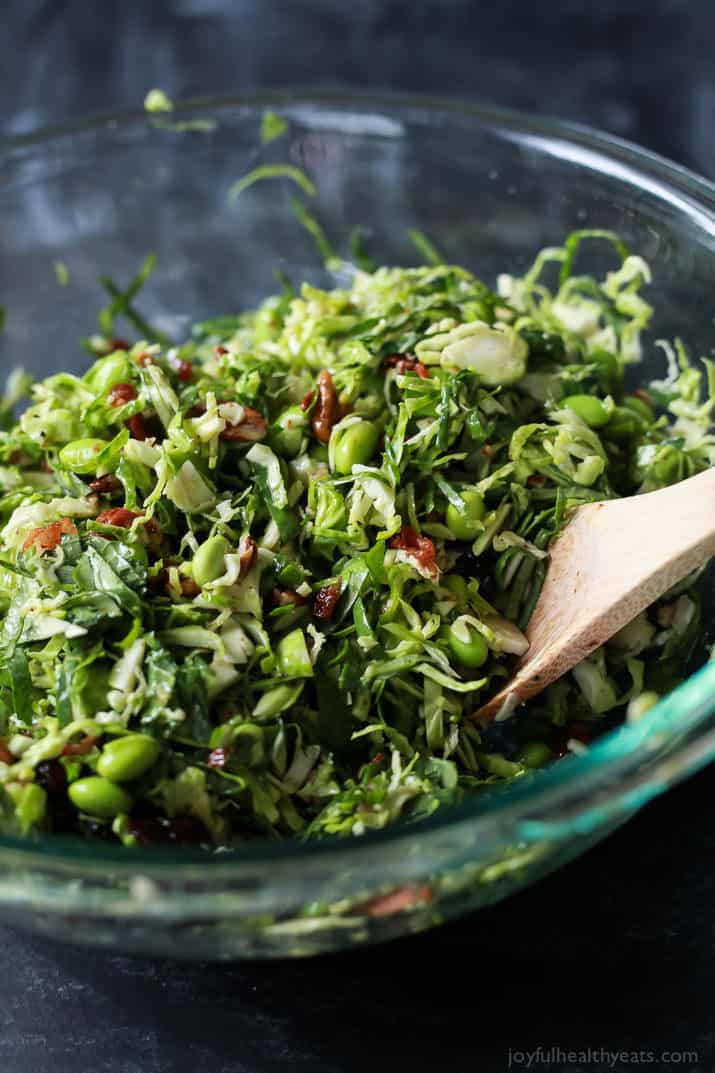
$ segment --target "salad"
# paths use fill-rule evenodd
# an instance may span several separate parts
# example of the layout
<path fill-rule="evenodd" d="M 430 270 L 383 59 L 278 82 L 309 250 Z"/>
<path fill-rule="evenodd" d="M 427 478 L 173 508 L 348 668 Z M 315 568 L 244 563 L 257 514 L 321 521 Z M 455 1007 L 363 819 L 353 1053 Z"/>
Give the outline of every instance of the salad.
<path fill-rule="evenodd" d="M 577 232 L 561 247 L 545 249 L 525 276 L 501 275 L 495 292 L 458 265 L 356 269 L 337 290 L 286 286 L 254 311 L 197 323 L 188 342 L 171 346 L 134 308 L 151 260 L 125 291 L 114 285 L 85 375 L 58 374 L 32 385 L 29 403 L 17 420 L 12 407 L 26 386 L 20 373 L 11 378 L 0 437 L 0 806 L 6 831 L 66 833 L 118 841 L 129 847 L 173 843 L 227 846 L 258 837 L 355 835 L 431 811 L 545 765 L 626 718 L 638 718 L 679 680 L 701 632 L 696 578 L 689 579 L 509 720 L 480 727 L 471 715 L 501 685 L 528 644 L 524 633 L 547 569 L 549 545 L 577 505 L 661 488 L 712 465 L 715 369 L 691 364 L 682 342 L 662 343 L 667 369 L 664 379 L 628 394 L 623 370 L 638 359 L 652 310 L 640 292 L 650 279 L 649 265 L 606 232 Z M 584 240 L 612 243 L 616 262 L 602 280 L 574 273 L 575 256 Z M 114 322 L 122 314 L 133 324 L 138 342 L 119 339 Z"/>

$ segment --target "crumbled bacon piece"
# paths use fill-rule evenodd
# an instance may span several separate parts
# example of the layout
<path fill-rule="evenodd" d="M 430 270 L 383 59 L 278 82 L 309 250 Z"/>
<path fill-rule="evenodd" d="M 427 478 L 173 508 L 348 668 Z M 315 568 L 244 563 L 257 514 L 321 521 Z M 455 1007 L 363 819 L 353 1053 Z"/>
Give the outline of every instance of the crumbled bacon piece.
<path fill-rule="evenodd" d="M 301 402 L 301 408 L 305 413 L 309 410 L 313 403 L 315 399 L 315 391 L 311 390 L 305 394 Z"/>
<path fill-rule="evenodd" d="M 129 528 L 137 517 L 141 517 L 140 513 L 121 507 L 117 507 L 103 511 L 97 516 L 96 521 L 103 524 L 125 528 Z"/>
<path fill-rule="evenodd" d="M 436 575 L 440 572 L 436 563 L 436 551 L 435 546 L 431 539 L 420 534 L 410 527 L 404 527 L 390 540 L 390 547 L 404 551 L 429 573 Z"/>
<path fill-rule="evenodd" d="M 321 443 L 328 444 L 332 428 L 338 419 L 338 397 L 329 370 L 322 370 L 318 377 L 317 384 L 318 397 L 312 413 L 312 425 L 315 436 Z"/>
<path fill-rule="evenodd" d="M 257 557 L 258 547 L 256 541 L 250 535 L 246 535 L 243 539 L 239 548 L 239 577 L 243 579 L 255 562 Z"/>
<path fill-rule="evenodd" d="M 78 531 L 71 519 L 65 517 L 58 521 L 31 530 L 22 545 L 22 550 L 26 551 L 33 547 L 39 555 L 58 547 L 63 535 L 76 535 Z"/>
<path fill-rule="evenodd" d="M 317 618 L 325 620 L 331 619 L 341 594 L 341 587 L 339 583 L 335 583 L 320 588 L 315 595 L 313 603 L 313 613 Z"/>
<path fill-rule="evenodd" d="M 108 401 L 111 406 L 116 408 L 122 406 L 131 401 L 134 401 L 138 396 L 138 392 L 132 383 L 121 383 L 114 386 L 110 391 L 108 397 Z"/>
<path fill-rule="evenodd" d="M 96 493 L 103 494 L 109 494 L 121 490 L 122 484 L 120 480 L 113 474 L 106 474 L 91 481 L 89 485 L 90 489 Z"/>
<path fill-rule="evenodd" d="M 100 740 L 100 736 L 85 735 L 79 742 L 66 744 L 61 755 L 70 756 L 79 756 L 86 755 L 96 744 Z"/>
<path fill-rule="evenodd" d="M 267 432 L 267 421 L 260 413 L 249 407 L 243 407 L 243 415 L 241 421 L 235 425 L 228 424 L 220 435 L 220 439 L 229 442 L 255 442 L 264 439 Z"/>
<path fill-rule="evenodd" d="M 230 750 L 227 748 L 218 747 L 210 752 L 207 761 L 208 766 L 216 768 L 221 768 L 227 765 L 230 755 Z"/>
<path fill-rule="evenodd" d="M 425 379 L 429 378 L 429 373 L 425 365 L 412 354 L 393 353 L 386 356 L 384 360 L 385 365 L 396 368 L 399 374 L 403 374 L 409 371 L 414 371 L 420 378 Z"/>

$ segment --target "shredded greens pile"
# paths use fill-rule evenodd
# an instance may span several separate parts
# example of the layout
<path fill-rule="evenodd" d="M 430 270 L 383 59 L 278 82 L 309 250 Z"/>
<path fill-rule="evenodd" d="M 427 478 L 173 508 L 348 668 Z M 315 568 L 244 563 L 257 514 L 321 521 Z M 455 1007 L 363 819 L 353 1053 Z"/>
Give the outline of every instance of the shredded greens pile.
<path fill-rule="evenodd" d="M 609 234 L 578 232 L 561 247 L 544 250 L 524 277 L 501 276 L 495 293 L 463 268 L 447 265 L 354 271 L 349 287 L 326 291 L 308 285 L 268 298 L 257 311 L 199 323 L 186 343 L 173 347 L 136 312 L 134 301 L 154 262 L 148 261 L 126 291 L 108 281 L 111 300 L 90 343 L 96 359 L 82 377 L 58 374 L 33 385 L 30 404 L 16 422 L 12 409 L 26 385 L 16 375 L 0 413 L 0 780 L 6 829 L 67 832 L 119 840 L 127 846 L 190 842 L 224 846 L 259 836 L 359 834 L 401 818 L 415 818 L 575 750 L 625 717 L 636 718 L 678 681 L 700 632 L 698 595 L 691 578 L 510 720 L 482 729 L 469 716 L 509 676 L 547 569 L 549 545 L 577 504 L 650 491 L 712 465 L 713 365 L 692 366 L 681 343 L 663 344 L 668 374 L 633 395 L 624 393 L 624 367 L 638 360 L 651 309 L 640 293 L 650 277 L 648 265 Z M 573 272 L 578 246 L 591 238 L 611 242 L 620 263 L 601 280 Z M 114 335 L 121 314 L 141 337 L 134 345 Z"/>

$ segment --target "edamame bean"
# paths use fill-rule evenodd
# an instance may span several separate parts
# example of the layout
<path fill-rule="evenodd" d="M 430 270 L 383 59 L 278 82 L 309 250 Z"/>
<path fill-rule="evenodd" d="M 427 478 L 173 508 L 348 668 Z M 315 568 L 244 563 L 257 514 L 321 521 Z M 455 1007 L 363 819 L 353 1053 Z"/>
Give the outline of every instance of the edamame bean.
<path fill-rule="evenodd" d="M 370 460 L 376 448 L 379 436 L 379 429 L 376 425 L 363 421 L 357 421 L 340 431 L 333 453 L 336 472 L 347 475 L 351 473 L 354 465 L 359 464 L 364 465 Z"/>
<path fill-rule="evenodd" d="M 84 474 L 95 472 L 97 463 L 97 456 L 107 445 L 106 441 L 95 438 L 87 438 L 73 441 L 62 447 L 59 452 L 59 461 L 63 467 L 75 473 Z"/>
<path fill-rule="evenodd" d="M 280 641 L 276 650 L 279 668 L 283 676 L 292 678 L 309 677 L 313 675 L 313 671 L 303 631 L 297 628 L 284 636 Z"/>
<path fill-rule="evenodd" d="M 225 572 L 225 554 L 231 550 L 229 542 L 222 536 L 218 535 L 209 539 L 200 545 L 194 556 L 192 564 L 194 581 L 201 587 L 221 577 Z"/>
<path fill-rule="evenodd" d="M 89 776 L 73 782 L 69 787 L 68 794 L 73 805 L 82 812 L 105 819 L 113 818 L 120 813 L 129 811 L 132 801 L 130 795 L 122 788 L 106 778 L 98 776 Z"/>
<path fill-rule="evenodd" d="M 648 426 L 654 422 L 655 416 L 652 407 L 642 399 L 636 396 L 627 396 L 623 403 L 624 407 L 630 410 L 640 417 Z"/>
<path fill-rule="evenodd" d="M 545 765 L 550 762 L 553 757 L 552 751 L 545 742 L 527 742 L 521 749 L 518 756 L 519 761 L 527 768 L 537 768 Z"/>
<path fill-rule="evenodd" d="M 156 761 L 160 752 L 160 746 L 156 739 L 144 734 L 131 734 L 111 740 L 105 745 L 97 763 L 96 769 L 99 775 L 114 782 L 124 782 L 137 778 L 149 769 Z"/>
<path fill-rule="evenodd" d="M 446 517 L 447 526 L 458 540 L 470 541 L 475 539 L 483 529 L 481 522 L 486 512 L 483 496 L 475 490 L 466 490 L 460 493 L 465 508 L 461 510 L 451 503 L 447 506 Z"/>
<path fill-rule="evenodd" d="M 308 419 L 307 415 L 300 406 L 291 406 L 280 414 L 275 424 L 272 438 L 277 452 L 288 458 L 293 458 L 299 453 Z"/>
<path fill-rule="evenodd" d="M 609 416 L 601 400 L 593 396 L 582 394 L 575 394 L 567 397 L 562 401 L 562 405 L 570 409 L 591 428 L 596 429 L 603 427 L 609 421 Z"/>
<path fill-rule="evenodd" d="M 636 721 L 644 716 L 660 699 L 660 695 L 656 692 L 651 690 L 647 690 L 631 700 L 628 705 L 627 710 L 627 719 L 630 721 Z"/>
<path fill-rule="evenodd" d="M 488 657 L 488 647 L 482 635 L 464 621 L 459 619 L 447 628 L 446 637 L 449 648 L 456 661 L 463 666 L 471 668 L 477 668 L 483 665 Z"/>
<path fill-rule="evenodd" d="M 467 602 L 467 582 L 461 575 L 451 574 L 442 577 L 440 581 L 440 585 L 454 595 L 459 603 L 463 604 Z"/>

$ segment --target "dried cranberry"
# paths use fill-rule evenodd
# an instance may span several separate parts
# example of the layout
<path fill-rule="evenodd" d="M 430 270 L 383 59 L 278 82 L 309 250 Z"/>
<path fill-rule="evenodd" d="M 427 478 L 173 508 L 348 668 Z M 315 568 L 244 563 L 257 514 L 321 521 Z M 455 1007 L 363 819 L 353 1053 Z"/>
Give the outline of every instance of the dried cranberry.
<path fill-rule="evenodd" d="M 341 587 L 339 583 L 335 583 L 321 588 L 317 591 L 313 603 L 313 613 L 315 617 L 325 620 L 331 619 L 341 594 Z"/>
<path fill-rule="evenodd" d="M 139 844 L 146 847 L 159 844 L 166 841 L 166 830 L 160 819 L 155 816 L 129 816 L 127 826 L 128 832 L 134 837 Z"/>
<path fill-rule="evenodd" d="M 132 383 L 121 383 L 114 386 L 110 391 L 108 397 L 108 402 L 112 407 L 117 408 L 135 400 L 138 396 L 137 390 Z"/>
<path fill-rule="evenodd" d="M 49 759 L 39 763 L 35 769 L 35 774 L 36 782 L 50 795 L 54 795 L 65 794 L 67 787 L 67 776 L 65 767 L 58 759 Z"/>
<path fill-rule="evenodd" d="M 130 431 L 132 438 L 139 441 L 145 441 L 147 438 L 147 430 L 145 421 L 142 415 L 137 414 L 131 417 L 127 420 L 126 424 Z"/>
<path fill-rule="evenodd" d="M 210 835 L 203 822 L 193 815 L 184 814 L 175 817 L 167 822 L 166 829 L 168 840 L 181 845 L 210 841 Z"/>
<path fill-rule="evenodd" d="M 191 380 L 193 373 L 193 367 L 191 363 L 184 360 L 179 362 L 177 369 L 177 375 L 179 380 L 186 382 Z"/>
<path fill-rule="evenodd" d="M 438 574 L 438 569 L 435 559 L 436 553 L 435 545 L 430 538 L 422 536 L 410 527 L 403 527 L 400 531 L 390 542 L 390 547 L 396 549 L 404 551 L 424 569 L 433 574 Z"/>

